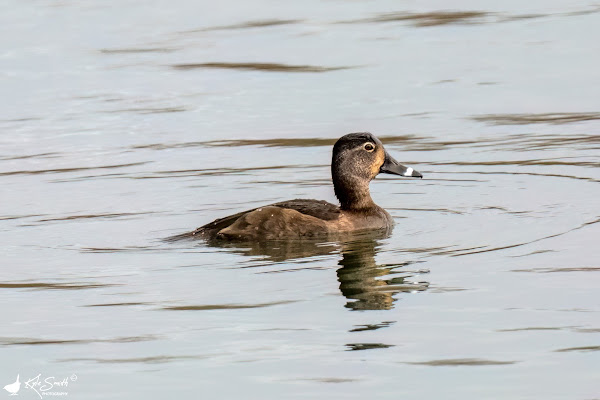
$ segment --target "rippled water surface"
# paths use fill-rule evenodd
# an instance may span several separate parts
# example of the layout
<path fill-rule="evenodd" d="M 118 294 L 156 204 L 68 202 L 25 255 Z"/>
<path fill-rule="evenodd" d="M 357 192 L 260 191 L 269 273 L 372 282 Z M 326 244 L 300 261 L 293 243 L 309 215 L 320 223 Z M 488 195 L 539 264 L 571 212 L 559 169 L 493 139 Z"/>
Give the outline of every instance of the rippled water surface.
<path fill-rule="evenodd" d="M 329 398 L 592 399 L 600 397 L 600 308 L 599 304 L 600 168 L 600 7 L 589 1 L 488 2 L 340 1 L 281 2 L 270 0 L 210 2 L 201 1 L 95 2 L 9 0 L 0 17 L 2 112 L 0 116 L 1 247 L 0 310 L 0 386 L 37 376 L 78 377 L 65 388 L 70 398 L 159 399 L 187 394 L 196 398 Z M 382 176 L 370 185 L 374 199 L 392 214 L 397 224 L 391 236 L 361 235 L 341 242 L 248 244 L 214 247 L 198 241 L 165 242 L 163 238 L 191 230 L 218 217 L 293 197 L 335 201 L 328 171 L 332 145 L 339 136 L 352 131 L 370 131 L 379 136 L 394 157 L 424 174 L 423 181 Z M 36 399 L 37 394 L 22 384 L 20 396 Z"/>

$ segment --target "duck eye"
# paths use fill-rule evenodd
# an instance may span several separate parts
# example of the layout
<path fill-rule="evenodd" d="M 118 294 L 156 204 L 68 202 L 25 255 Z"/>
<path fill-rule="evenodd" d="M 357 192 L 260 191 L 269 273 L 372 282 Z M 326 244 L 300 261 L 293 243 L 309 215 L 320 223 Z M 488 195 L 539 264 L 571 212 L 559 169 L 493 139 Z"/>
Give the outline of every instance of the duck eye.
<path fill-rule="evenodd" d="M 374 149 L 375 148 L 373 144 L 371 143 L 367 143 L 364 145 L 364 149 L 367 151 L 372 152 Z"/>

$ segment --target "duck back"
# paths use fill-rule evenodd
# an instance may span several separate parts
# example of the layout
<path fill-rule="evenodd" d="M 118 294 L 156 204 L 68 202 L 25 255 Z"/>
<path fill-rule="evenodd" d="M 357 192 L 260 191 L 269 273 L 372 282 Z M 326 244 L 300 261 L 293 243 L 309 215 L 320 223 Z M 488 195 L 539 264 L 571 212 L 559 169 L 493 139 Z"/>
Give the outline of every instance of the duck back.
<path fill-rule="evenodd" d="M 267 240 L 298 237 L 310 237 L 327 235 L 329 229 L 326 221 L 333 221 L 338 219 L 340 215 L 339 207 L 326 201 L 307 199 L 294 199 L 256 208 L 215 220 L 203 226 L 188 234 L 181 235 L 176 238 L 197 237 L 208 239 L 263 239 Z"/>

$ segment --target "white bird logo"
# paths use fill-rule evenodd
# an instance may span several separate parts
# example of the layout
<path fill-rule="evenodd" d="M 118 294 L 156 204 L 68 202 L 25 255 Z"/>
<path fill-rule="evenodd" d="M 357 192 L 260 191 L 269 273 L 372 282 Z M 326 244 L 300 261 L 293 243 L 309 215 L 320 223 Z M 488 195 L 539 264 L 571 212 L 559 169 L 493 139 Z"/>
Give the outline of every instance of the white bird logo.
<path fill-rule="evenodd" d="M 18 395 L 18 391 L 20 390 L 21 383 L 19 380 L 19 376 L 18 374 L 16 381 L 3 387 L 5 388 L 4 389 L 13 395 Z"/>

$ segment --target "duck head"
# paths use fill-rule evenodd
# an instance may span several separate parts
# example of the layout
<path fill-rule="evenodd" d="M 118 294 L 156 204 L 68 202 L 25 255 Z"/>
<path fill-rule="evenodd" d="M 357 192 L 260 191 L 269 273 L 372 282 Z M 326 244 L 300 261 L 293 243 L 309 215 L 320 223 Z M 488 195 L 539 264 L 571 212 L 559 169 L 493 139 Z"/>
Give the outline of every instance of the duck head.
<path fill-rule="evenodd" d="M 343 136 L 334 144 L 331 168 L 335 194 L 341 204 L 341 208 L 345 210 L 360 210 L 373 208 L 375 205 L 371 198 L 369 190 L 369 182 L 375 178 L 379 173 L 386 173 L 409 177 L 423 178 L 420 173 L 397 162 L 384 148 L 380 140 L 370 133 L 361 132 L 359 133 L 351 133 Z"/>

